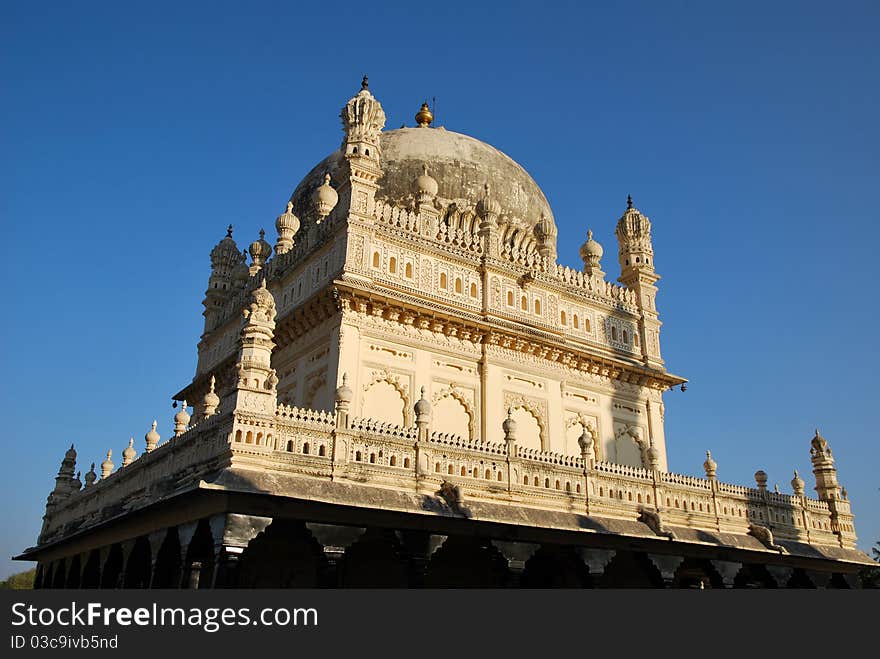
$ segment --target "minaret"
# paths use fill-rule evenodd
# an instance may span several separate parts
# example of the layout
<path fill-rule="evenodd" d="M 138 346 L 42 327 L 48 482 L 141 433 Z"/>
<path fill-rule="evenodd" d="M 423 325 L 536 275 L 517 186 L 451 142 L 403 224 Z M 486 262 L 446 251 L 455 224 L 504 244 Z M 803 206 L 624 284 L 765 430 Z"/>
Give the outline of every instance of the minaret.
<path fill-rule="evenodd" d="M 656 309 L 656 298 L 657 288 L 654 284 L 661 278 L 654 272 L 654 258 L 651 240 L 651 224 L 647 216 L 642 215 L 633 205 L 631 196 L 627 196 L 627 209 L 617 223 L 616 232 L 619 245 L 619 261 L 621 269 L 621 275 L 618 281 L 636 293 L 638 305 L 641 311 L 640 336 L 639 343 L 643 361 L 648 367 L 663 369 L 663 362 L 660 355 L 659 334 L 661 324 Z"/>
<path fill-rule="evenodd" d="M 265 278 L 259 287 L 253 290 L 249 306 L 242 311 L 244 319 L 241 331 L 238 364 L 238 380 L 233 396 L 233 410 L 246 410 L 274 415 L 277 404 L 277 376 L 271 365 L 271 354 L 275 346 L 274 337 L 276 310 L 274 298 L 267 288 Z"/>
<path fill-rule="evenodd" d="M 819 498 L 828 505 L 831 521 L 831 529 L 838 537 L 841 547 L 855 547 L 856 538 L 853 525 L 853 517 L 850 504 L 846 497 L 845 492 L 838 483 L 837 474 L 831 449 L 827 442 L 816 429 L 814 436 L 811 441 L 811 460 L 816 483 L 815 488 Z"/>
<path fill-rule="evenodd" d="M 48 497 L 47 504 L 47 509 L 52 506 L 69 497 L 71 494 L 79 489 L 76 483 L 75 471 L 77 454 L 72 444 L 71 447 L 67 450 L 55 479 L 56 483 L 55 487 Z"/>
<path fill-rule="evenodd" d="M 375 99 L 369 89 L 367 76 L 364 76 L 360 92 L 348 101 L 342 109 L 340 116 L 345 134 L 342 147 L 345 159 L 345 166 L 338 192 L 343 201 L 347 203 L 349 213 L 363 221 L 371 221 L 376 192 L 378 188 L 377 182 L 383 173 L 380 164 L 380 136 L 386 120 L 385 113 L 379 101 Z"/>
<path fill-rule="evenodd" d="M 237 265 L 241 263 L 242 257 L 232 236 L 233 226 L 229 225 L 226 236 L 213 248 L 210 255 L 211 261 L 211 274 L 209 278 L 208 286 L 203 303 L 205 320 L 204 332 L 207 334 L 217 326 L 222 316 L 223 308 L 226 302 L 232 294 L 234 273 Z"/>
<path fill-rule="evenodd" d="M 840 499 L 840 489 L 837 479 L 837 472 L 831 450 L 827 442 L 816 429 L 815 434 L 811 441 L 811 460 L 816 483 L 815 489 L 820 500 L 833 501 Z"/>

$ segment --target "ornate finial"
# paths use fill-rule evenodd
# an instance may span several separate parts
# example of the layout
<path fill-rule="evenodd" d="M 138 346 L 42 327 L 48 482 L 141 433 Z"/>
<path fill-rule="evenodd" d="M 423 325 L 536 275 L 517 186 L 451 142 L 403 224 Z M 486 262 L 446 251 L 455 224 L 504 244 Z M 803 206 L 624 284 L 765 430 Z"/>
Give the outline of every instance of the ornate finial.
<path fill-rule="evenodd" d="M 227 228 L 227 237 L 232 237 L 233 227 L 232 223 L 231 225 L 230 223 Z"/>
<path fill-rule="evenodd" d="M 793 491 L 796 496 L 803 496 L 804 492 L 805 482 L 800 478 L 799 473 L 796 468 L 794 471 L 794 477 L 791 481 Z"/>
<path fill-rule="evenodd" d="M 434 117 L 426 101 L 425 101 L 418 112 L 415 116 L 415 119 L 419 127 L 429 127 L 433 121 Z"/>
<path fill-rule="evenodd" d="M 123 467 L 128 466 L 133 461 L 136 456 L 136 452 L 134 448 L 134 440 L 131 436 L 128 446 L 124 449 L 122 453 L 123 457 Z"/>
<path fill-rule="evenodd" d="M 264 229 L 261 228 L 259 232 L 260 239 L 264 239 L 265 235 L 265 233 Z"/>
<path fill-rule="evenodd" d="M 717 472 L 717 464 L 711 455 L 711 452 L 707 450 L 706 453 L 706 460 L 703 465 L 708 479 L 713 480 L 716 478 Z"/>
<path fill-rule="evenodd" d="M 504 433 L 504 440 L 510 445 L 516 441 L 516 436 L 517 424 L 513 417 L 513 407 L 508 407 L 507 416 L 502 425 L 502 429 Z"/>
<path fill-rule="evenodd" d="M 343 373 L 342 380 L 342 384 L 344 387 L 347 383 L 347 373 Z"/>
<path fill-rule="evenodd" d="M 633 203 L 631 195 L 628 195 L 627 198 L 627 209 L 632 209 L 633 205 Z"/>
<path fill-rule="evenodd" d="M 593 233 L 591 229 L 588 229 L 588 234 L 587 236 L 588 240 L 592 240 L 593 236 Z"/>
<path fill-rule="evenodd" d="M 425 386 L 421 386 L 420 392 L 421 396 L 421 398 L 423 398 L 425 397 L 425 393 L 426 391 Z"/>
<path fill-rule="evenodd" d="M 367 90 L 369 86 L 368 80 L 368 76 L 365 74 L 362 79 L 361 86 L 362 90 Z"/>
<path fill-rule="evenodd" d="M 325 172 L 322 185 L 318 186 L 312 194 L 312 201 L 314 210 L 318 216 L 317 222 L 321 223 L 330 213 L 336 206 L 338 202 L 338 194 L 331 184 L 331 177 L 329 172 Z"/>
<path fill-rule="evenodd" d="M 292 214 L 293 208 L 293 202 L 288 200 L 287 204 L 286 213 L 288 214 Z"/>
<path fill-rule="evenodd" d="M 101 475 L 102 479 L 106 478 L 112 473 L 114 466 L 112 459 L 112 449 L 108 450 L 106 459 L 101 465 Z"/>
<path fill-rule="evenodd" d="M 155 419 L 152 423 L 151 430 L 148 431 L 145 436 L 146 447 L 145 449 L 148 453 L 155 449 L 159 442 L 161 438 L 157 431 L 157 422 Z"/>

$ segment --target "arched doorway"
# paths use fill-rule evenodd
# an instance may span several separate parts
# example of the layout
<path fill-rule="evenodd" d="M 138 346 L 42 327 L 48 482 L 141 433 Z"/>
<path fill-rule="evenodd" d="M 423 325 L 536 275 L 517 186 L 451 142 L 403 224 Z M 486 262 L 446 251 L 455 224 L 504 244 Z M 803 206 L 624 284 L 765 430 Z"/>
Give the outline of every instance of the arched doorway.
<path fill-rule="evenodd" d="M 734 588 L 776 588 L 777 584 L 765 566 L 756 564 L 744 564 L 734 578 Z"/>
<path fill-rule="evenodd" d="M 177 527 L 171 527 L 167 532 L 158 551 L 153 577 L 152 588 L 179 588 L 181 581 L 181 548 Z"/>
<path fill-rule="evenodd" d="M 725 588 L 723 579 L 716 569 L 712 565 L 710 561 L 691 558 L 686 558 L 679 565 L 675 572 L 673 579 L 673 583 L 674 587 L 683 588 L 702 588 L 707 589 L 712 588 L 721 589 Z"/>
<path fill-rule="evenodd" d="M 81 566 L 80 557 L 77 553 L 71 560 L 70 567 L 68 570 L 65 588 L 76 589 L 80 588 L 81 572 Z"/>
<path fill-rule="evenodd" d="M 240 586 L 250 588 L 304 588 L 317 587 L 320 582 L 320 577 L 326 570 L 327 563 L 322 548 L 302 522 L 282 519 L 276 519 L 254 538 L 242 554 L 239 562 L 238 581 Z"/>
<path fill-rule="evenodd" d="M 433 555 L 428 565 L 425 580 L 425 587 L 452 588 L 496 588 L 505 586 L 508 578 L 507 560 L 503 556 L 487 539 L 461 536 L 450 536 Z"/>
<path fill-rule="evenodd" d="M 601 586 L 608 588 L 664 588 L 662 575 L 653 563 L 643 552 L 618 551 L 607 565 L 601 580 Z"/>
<path fill-rule="evenodd" d="M 103 589 L 113 589 L 119 586 L 119 580 L 123 567 L 123 557 L 121 547 L 117 544 L 113 544 L 110 550 L 102 571 L 100 586 Z"/>
<path fill-rule="evenodd" d="M 182 587 L 187 588 L 210 588 L 213 582 L 214 560 L 213 538 L 208 520 L 203 519 L 198 522 L 197 527 L 187 549 L 182 578 Z"/>
<path fill-rule="evenodd" d="M 343 587 L 380 588 L 407 588 L 410 567 L 394 531 L 383 529 L 369 528 L 358 540 L 346 550 L 342 565 L 342 583 Z"/>
<path fill-rule="evenodd" d="M 148 539 L 144 536 L 137 539 L 129 557 L 126 566 L 123 587 L 133 589 L 149 589 L 152 569 L 151 560 L 151 551 Z"/>
<path fill-rule="evenodd" d="M 521 586 L 525 588 L 590 588 L 594 586 L 593 581 L 588 568 L 581 557 L 575 550 L 569 547 L 549 546 L 542 546 L 526 561 L 524 570 L 521 577 Z"/>
<path fill-rule="evenodd" d="M 89 554 L 85 564 L 81 581 L 81 588 L 86 589 L 96 589 L 100 587 L 101 583 L 100 557 L 100 553 L 98 549 L 93 549 Z"/>

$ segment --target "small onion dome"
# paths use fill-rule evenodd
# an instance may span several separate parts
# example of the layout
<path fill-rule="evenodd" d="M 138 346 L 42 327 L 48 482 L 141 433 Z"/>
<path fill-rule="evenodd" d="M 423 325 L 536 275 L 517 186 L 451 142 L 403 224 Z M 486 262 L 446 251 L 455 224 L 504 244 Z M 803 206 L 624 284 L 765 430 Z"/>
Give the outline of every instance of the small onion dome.
<path fill-rule="evenodd" d="M 184 428 L 185 429 L 188 425 L 191 418 L 187 411 L 187 401 L 183 400 L 181 404 L 181 409 L 174 417 L 175 424 Z"/>
<path fill-rule="evenodd" d="M 336 403 L 349 404 L 353 399 L 353 391 L 347 384 L 347 374 L 344 373 L 342 377 L 342 383 L 336 390 Z"/>
<path fill-rule="evenodd" d="M 767 485 L 767 474 L 763 470 L 759 470 L 755 472 L 754 477 L 757 485 L 759 489 L 766 489 Z"/>
<path fill-rule="evenodd" d="M 331 178 L 328 172 L 324 176 L 323 184 L 316 188 L 313 194 L 312 199 L 315 210 L 320 218 L 326 217 L 335 207 L 338 201 L 338 193 L 330 184 Z"/>
<path fill-rule="evenodd" d="M 415 116 L 415 121 L 419 127 L 429 127 L 433 121 L 434 117 L 426 101 L 424 102 Z"/>
<path fill-rule="evenodd" d="M 131 439 L 130 437 L 129 445 L 124 449 L 122 453 L 123 459 L 123 466 L 128 466 L 135 458 L 137 454 L 133 446 L 134 442 L 133 436 Z"/>
<path fill-rule="evenodd" d="M 513 408 L 508 408 L 507 416 L 502 425 L 502 427 L 506 440 L 511 440 L 515 439 L 515 435 L 517 428 L 517 422 L 512 418 Z"/>
<path fill-rule="evenodd" d="M 212 375 L 210 381 L 210 386 L 209 391 L 205 394 L 203 402 L 206 409 L 206 413 L 213 414 L 220 403 L 220 398 L 215 392 L 215 386 L 216 380 L 214 375 Z"/>
<path fill-rule="evenodd" d="M 478 202 L 476 206 L 477 213 L 482 217 L 489 215 L 498 216 L 501 211 L 500 203 L 491 196 L 488 182 L 484 187 L 485 194 Z"/>
<path fill-rule="evenodd" d="M 421 395 L 420 399 L 416 402 L 415 406 L 415 411 L 417 416 L 426 416 L 432 414 L 432 408 L 431 404 L 425 397 L 425 389 L 424 385 L 421 389 Z"/>
<path fill-rule="evenodd" d="M 81 471 L 77 471 L 74 480 L 74 484 L 72 489 L 75 491 L 79 491 L 82 487 Z"/>
<path fill-rule="evenodd" d="M 584 426 L 582 433 L 578 439 L 578 444 L 580 448 L 582 453 L 586 453 L 592 450 L 593 446 L 593 438 L 591 434 L 586 426 Z"/>
<path fill-rule="evenodd" d="M 292 212 L 293 202 L 289 201 L 285 212 L 277 217 L 275 225 L 279 235 L 283 235 L 286 232 L 290 232 L 290 236 L 296 235 L 300 227 L 300 219 Z"/>
<path fill-rule="evenodd" d="M 820 435 L 818 428 L 817 428 L 811 442 L 811 452 L 814 456 L 828 453 L 830 456 L 830 451 L 827 440 Z"/>
<path fill-rule="evenodd" d="M 211 262 L 213 268 L 232 267 L 236 261 L 238 254 L 238 248 L 232 237 L 232 232 L 233 228 L 231 224 L 227 227 L 227 234 L 212 250 L 210 254 Z"/>
<path fill-rule="evenodd" d="M 152 423 L 151 430 L 145 434 L 146 452 L 150 452 L 155 449 L 159 442 L 161 438 L 159 434 L 156 429 L 157 427 L 157 422 L 155 419 Z"/>
<path fill-rule="evenodd" d="M 436 197 L 439 188 L 436 180 L 429 175 L 427 165 L 423 163 L 423 173 L 414 180 L 414 190 L 417 195 L 426 195 L 430 197 Z"/>
<path fill-rule="evenodd" d="M 593 232 L 588 229 L 587 241 L 580 247 L 580 252 L 582 259 L 586 262 L 591 261 L 594 259 L 598 260 L 602 258 L 604 251 L 600 243 L 593 239 Z"/>
<path fill-rule="evenodd" d="M 77 455 L 76 451 L 73 444 L 71 444 L 70 448 L 66 451 L 65 456 L 65 460 L 73 461 L 75 462 Z"/>
<path fill-rule="evenodd" d="M 706 459 L 703 464 L 707 478 L 711 479 L 716 477 L 717 471 L 717 464 L 712 457 L 710 451 L 706 451 Z"/>
<path fill-rule="evenodd" d="M 112 449 L 107 452 L 106 459 L 102 462 L 101 467 L 102 472 L 101 473 L 102 479 L 108 477 L 112 472 L 114 467 L 114 463 L 112 461 Z"/>
<path fill-rule="evenodd" d="M 799 475 L 798 471 L 794 469 L 794 478 L 790 481 L 795 495 L 802 496 L 804 493 L 805 482 Z"/>
<path fill-rule="evenodd" d="M 262 228 L 259 233 L 259 239 L 250 244 L 249 250 L 253 264 L 262 265 L 269 257 L 271 255 L 272 249 L 271 245 L 264 239 L 265 235 L 265 232 Z"/>
<path fill-rule="evenodd" d="M 549 238 L 553 238 L 557 236 L 558 232 L 557 228 L 552 218 L 542 213 L 540 220 L 535 226 L 535 231 L 539 238 L 545 239 Z"/>
<path fill-rule="evenodd" d="M 95 471 L 95 463 L 91 463 L 90 470 L 86 473 L 85 478 L 85 487 L 89 487 L 93 485 L 97 478 L 97 475 Z"/>

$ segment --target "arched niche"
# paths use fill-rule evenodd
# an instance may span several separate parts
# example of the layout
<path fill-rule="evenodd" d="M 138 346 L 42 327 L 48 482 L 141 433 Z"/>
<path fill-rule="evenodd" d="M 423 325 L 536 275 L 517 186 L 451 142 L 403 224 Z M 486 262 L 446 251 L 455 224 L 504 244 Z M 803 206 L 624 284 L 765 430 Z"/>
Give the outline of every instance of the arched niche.
<path fill-rule="evenodd" d="M 473 416 L 466 402 L 454 394 L 447 394 L 434 403 L 432 417 L 432 430 L 441 433 L 456 435 L 469 439 L 473 437 Z"/>
<path fill-rule="evenodd" d="M 363 396 L 362 417 L 401 426 L 406 426 L 406 400 L 403 392 L 393 383 L 382 378 L 370 384 Z"/>
<path fill-rule="evenodd" d="M 524 407 L 515 407 L 511 416 L 517 425 L 516 432 L 516 444 L 521 447 L 526 449 L 543 450 L 542 433 L 542 429 L 538 417 L 530 410 Z"/>

